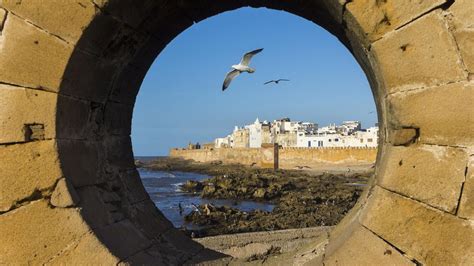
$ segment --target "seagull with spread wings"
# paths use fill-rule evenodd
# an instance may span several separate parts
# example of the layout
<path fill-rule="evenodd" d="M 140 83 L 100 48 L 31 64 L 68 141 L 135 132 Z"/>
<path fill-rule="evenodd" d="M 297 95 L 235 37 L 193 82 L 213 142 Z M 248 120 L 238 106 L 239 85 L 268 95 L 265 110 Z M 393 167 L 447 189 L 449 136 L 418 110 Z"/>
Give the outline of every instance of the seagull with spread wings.
<path fill-rule="evenodd" d="M 243 72 L 251 73 L 255 73 L 255 69 L 249 67 L 250 60 L 251 60 L 253 56 L 259 53 L 264 49 L 262 48 L 263 49 L 259 49 L 246 53 L 243 57 L 241 61 L 238 65 L 233 65 L 231 70 L 226 76 L 222 87 L 222 91 L 226 90 L 230 84 L 233 79 Z"/>
<path fill-rule="evenodd" d="M 280 79 L 276 80 L 271 80 L 264 83 L 264 85 L 266 85 L 270 83 L 280 84 L 279 83 L 279 82 L 284 81 L 291 81 L 288 79 Z"/>

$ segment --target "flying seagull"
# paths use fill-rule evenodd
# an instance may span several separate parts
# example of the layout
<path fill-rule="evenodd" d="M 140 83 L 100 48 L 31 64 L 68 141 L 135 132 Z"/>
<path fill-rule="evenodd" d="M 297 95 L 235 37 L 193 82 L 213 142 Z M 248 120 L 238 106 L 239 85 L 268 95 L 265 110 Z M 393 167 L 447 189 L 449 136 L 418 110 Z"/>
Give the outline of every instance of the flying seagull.
<path fill-rule="evenodd" d="M 266 85 L 270 83 L 280 84 L 279 83 L 279 82 L 284 81 L 291 81 L 287 79 L 279 79 L 277 80 L 271 80 L 264 83 L 264 85 Z"/>
<path fill-rule="evenodd" d="M 222 87 L 222 91 L 226 90 L 230 84 L 232 80 L 238 76 L 241 72 L 254 73 L 256 69 L 249 67 L 250 60 L 251 60 L 253 56 L 259 53 L 264 49 L 262 48 L 263 49 L 259 49 L 246 53 L 243 57 L 241 61 L 238 65 L 233 65 L 231 71 L 227 73 L 227 74 Z"/>

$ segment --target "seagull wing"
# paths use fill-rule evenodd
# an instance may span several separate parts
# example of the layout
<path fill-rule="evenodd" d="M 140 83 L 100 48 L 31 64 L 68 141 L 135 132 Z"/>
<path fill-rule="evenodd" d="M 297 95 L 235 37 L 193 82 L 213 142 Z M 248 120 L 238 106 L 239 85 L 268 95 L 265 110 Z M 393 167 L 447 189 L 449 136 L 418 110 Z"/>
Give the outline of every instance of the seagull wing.
<path fill-rule="evenodd" d="M 232 80 L 240 74 L 240 71 L 235 69 L 231 70 L 233 71 L 228 72 L 225 79 L 222 87 L 222 91 L 226 90 L 230 84 Z"/>
<path fill-rule="evenodd" d="M 272 81 L 268 81 L 263 84 L 266 85 L 270 83 L 275 82 L 274 80 L 270 80 Z"/>
<path fill-rule="evenodd" d="M 260 49 L 259 49 L 246 53 L 243 57 L 240 63 L 241 65 L 248 66 L 253 56 L 259 53 L 264 49 L 262 48 Z"/>
<path fill-rule="evenodd" d="M 277 81 L 291 81 L 288 79 L 280 79 Z"/>

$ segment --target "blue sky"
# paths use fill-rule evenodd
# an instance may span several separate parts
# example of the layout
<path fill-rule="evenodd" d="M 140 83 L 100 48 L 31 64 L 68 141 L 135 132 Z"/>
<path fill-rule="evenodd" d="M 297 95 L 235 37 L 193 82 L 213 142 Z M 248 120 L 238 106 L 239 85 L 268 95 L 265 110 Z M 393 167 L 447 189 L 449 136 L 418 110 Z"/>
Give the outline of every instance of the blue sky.
<path fill-rule="evenodd" d="M 252 122 L 257 118 L 271 120 L 287 116 L 294 120 L 312 121 L 322 126 L 331 123 L 339 123 L 344 120 L 361 120 L 363 127 L 373 126 L 377 121 L 375 110 L 375 105 L 366 76 L 351 54 L 334 36 L 315 24 L 300 17 L 281 11 L 266 9 L 243 8 L 212 17 L 193 25 L 174 39 L 158 56 L 145 77 L 135 105 L 132 123 L 132 139 L 135 156 L 167 155 L 169 148 L 186 146 L 188 142 L 210 142 L 215 138 L 229 134 L 235 125 L 244 125 Z M 225 92 L 221 91 L 223 80 L 231 65 L 239 63 L 243 53 L 262 47 L 264 51 L 254 57 L 250 65 L 257 70 L 252 74 L 245 73 L 236 78 Z M 287 77 L 291 82 L 274 85 L 262 85 L 268 80 Z"/>

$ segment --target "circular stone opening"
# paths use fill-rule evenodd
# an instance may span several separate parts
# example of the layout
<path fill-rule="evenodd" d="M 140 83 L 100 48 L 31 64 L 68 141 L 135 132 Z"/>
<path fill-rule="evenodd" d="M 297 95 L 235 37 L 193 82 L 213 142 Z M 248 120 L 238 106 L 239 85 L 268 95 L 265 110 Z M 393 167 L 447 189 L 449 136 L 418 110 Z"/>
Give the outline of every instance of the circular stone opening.
<path fill-rule="evenodd" d="M 353 57 L 337 39 L 313 23 L 289 13 L 267 9 L 243 8 L 213 17 L 190 27 L 168 44 L 147 72 L 135 104 L 132 127 L 132 139 L 135 158 L 142 181 L 151 199 L 167 219 L 176 227 L 206 247 L 245 259 L 265 253 L 272 247 L 276 254 L 291 251 L 287 247 L 318 240 L 352 208 L 373 172 L 378 142 L 377 120 L 373 98 L 365 75 Z M 254 49 L 264 47 L 263 52 L 252 58 L 251 65 L 257 69 L 255 74 L 243 74 L 234 80 L 228 90 L 221 91 L 222 83 L 231 63 L 239 60 L 244 49 Z M 227 236 L 201 239 L 210 236 L 258 231 L 281 231 L 272 233 L 274 240 L 262 239 L 257 242 L 255 234 L 239 235 L 241 242 L 226 242 Z M 253 252 L 244 252 L 250 240 L 266 247 Z M 264 84 L 277 77 L 289 79 L 276 84 Z M 292 240 L 296 234 L 304 235 L 298 240 Z M 279 171 L 272 171 L 277 161 Z M 339 73 L 348 73 L 343 80 Z M 208 243 L 220 243 L 214 247 Z M 276 151 L 273 144 L 280 146 Z"/>
<path fill-rule="evenodd" d="M 0 69 L 1 117 L 0 145 L 1 162 L 0 232 L 6 244 L 0 245 L 0 263 L 153 263 L 173 264 L 196 263 L 217 259 L 230 260 L 180 235 L 155 208 L 144 190 L 134 165 L 130 137 L 130 123 L 135 96 L 145 73 L 159 52 L 178 34 L 195 22 L 219 13 L 248 5 L 284 10 L 317 23 L 339 38 L 354 55 L 368 77 L 376 102 L 381 128 L 381 140 L 374 183 L 351 212 L 332 232 L 327 244 L 300 250 L 288 260 L 297 263 L 372 263 L 473 264 L 472 191 L 472 155 L 473 135 L 471 110 L 473 90 L 472 80 L 473 66 L 469 43 L 472 38 L 472 6 L 468 0 L 447 1 L 397 2 L 328 0 L 311 3 L 295 1 L 227 1 L 220 3 L 205 1 L 180 1 L 176 3 L 157 1 L 135 3 L 125 0 L 48 3 L 3 1 L 0 5 Z"/>

